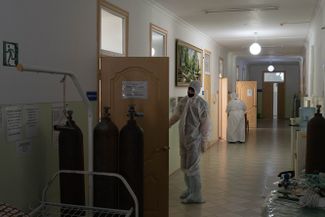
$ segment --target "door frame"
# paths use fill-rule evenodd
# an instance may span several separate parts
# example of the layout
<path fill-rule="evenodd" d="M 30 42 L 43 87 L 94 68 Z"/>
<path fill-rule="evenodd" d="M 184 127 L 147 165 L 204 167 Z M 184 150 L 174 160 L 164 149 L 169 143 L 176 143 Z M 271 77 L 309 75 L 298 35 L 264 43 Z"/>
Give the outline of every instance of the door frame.
<path fill-rule="evenodd" d="M 273 100 L 274 96 L 273 95 L 274 89 L 273 84 L 276 83 L 278 84 L 278 90 L 277 105 L 277 119 L 283 119 L 285 118 L 286 104 L 285 106 L 286 82 L 286 71 L 284 70 L 282 71 L 275 71 L 271 72 L 267 71 L 263 71 L 263 75 L 262 80 L 263 82 L 262 87 L 263 85 L 262 106 L 262 116 L 263 118 L 265 110 L 264 105 L 265 101 L 264 100 L 265 86 L 263 86 L 267 83 L 271 83 L 272 85 L 271 100 L 272 98 L 271 107 L 270 105 L 272 112 L 272 120 L 273 118 Z M 265 73 L 276 73 L 279 72 L 284 73 L 284 82 L 266 82 L 264 81 Z M 282 88 L 280 88 L 279 89 L 280 85 L 282 85 Z M 282 92 L 282 94 L 280 94 L 280 89 Z M 281 114 L 281 118 L 280 116 Z"/>

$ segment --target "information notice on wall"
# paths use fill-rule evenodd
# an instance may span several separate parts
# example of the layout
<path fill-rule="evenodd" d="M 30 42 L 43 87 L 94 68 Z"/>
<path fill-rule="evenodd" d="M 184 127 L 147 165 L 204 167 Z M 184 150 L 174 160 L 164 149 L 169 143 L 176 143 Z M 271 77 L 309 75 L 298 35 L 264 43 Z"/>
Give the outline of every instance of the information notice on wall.
<path fill-rule="evenodd" d="M 26 137 L 29 138 L 35 137 L 38 136 L 39 133 L 40 111 L 39 107 L 35 105 L 27 105 L 25 106 L 24 106 L 26 126 Z"/>
<path fill-rule="evenodd" d="M 11 107 L 6 107 L 5 111 L 6 121 L 7 142 L 12 142 L 17 141 L 22 139 L 22 107 L 20 106 L 9 106 Z"/>

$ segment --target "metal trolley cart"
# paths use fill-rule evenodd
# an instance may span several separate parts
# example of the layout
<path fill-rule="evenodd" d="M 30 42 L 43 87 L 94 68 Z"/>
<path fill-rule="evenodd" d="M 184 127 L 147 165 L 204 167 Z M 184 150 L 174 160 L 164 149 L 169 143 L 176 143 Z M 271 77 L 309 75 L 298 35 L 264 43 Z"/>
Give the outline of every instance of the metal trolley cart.
<path fill-rule="evenodd" d="M 44 188 L 42 194 L 42 198 L 38 207 L 28 214 L 31 217 L 94 217 L 92 216 L 100 217 L 130 217 L 133 212 L 135 213 L 135 217 L 138 217 L 138 201 L 136 196 L 127 182 L 121 175 L 114 173 L 91 172 L 83 171 L 79 171 L 61 170 L 56 173 L 52 177 Z M 71 204 L 66 204 L 55 202 L 50 202 L 48 196 L 48 192 L 53 186 L 55 181 L 58 181 L 59 174 L 79 174 L 92 177 L 94 175 L 103 176 L 114 177 L 120 180 L 124 185 L 130 194 L 133 199 L 134 203 L 134 207 L 132 207 L 128 210 L 124 210 L 105 208 L 96 207 L 90 206 L 83 206 Z"/>

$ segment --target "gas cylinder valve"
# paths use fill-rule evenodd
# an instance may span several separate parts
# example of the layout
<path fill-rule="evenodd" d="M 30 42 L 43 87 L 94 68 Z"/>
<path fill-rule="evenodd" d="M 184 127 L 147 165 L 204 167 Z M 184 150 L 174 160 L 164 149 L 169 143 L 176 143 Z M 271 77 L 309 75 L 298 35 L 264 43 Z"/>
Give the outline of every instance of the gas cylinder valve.
<path fill-rule="evenodd" d="M 104 112 L 103 117 L 107 117 L 107 118 L 111 116 L 111 113 L 109 112 L 111 108 L 112 107 L 106 106 L 104 106 Z"/>
<path fill-rule="evenodd" d="M 127 116 L 130 117 L 130 120 L 134 120 L 134 117 L 143 117 L 144 115 L 144 113 L 142 112 L 136 112 L 135 107 L 135 105 L 129 105 L 128 112 Z"/>

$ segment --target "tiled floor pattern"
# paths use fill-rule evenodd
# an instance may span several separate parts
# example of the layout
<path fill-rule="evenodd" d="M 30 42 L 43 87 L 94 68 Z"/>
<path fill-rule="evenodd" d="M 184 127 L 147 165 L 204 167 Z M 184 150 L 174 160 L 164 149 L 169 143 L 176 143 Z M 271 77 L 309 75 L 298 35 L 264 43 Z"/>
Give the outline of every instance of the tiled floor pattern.
<path fill-rule="evenodd" d="M 274 182 L 278 180 L 277 176 L 279 172 L 291 169 L 290 148 L 290 129 L 286 121 L 278 122 L 264 121 L 259 123 L 259 128 L 250 130 L 249 135 L 245 144 L 227 144 L 225 141 L 215 145 L 202 155 L 201 162 L 202 190 L 206 203 L 198 205 L 183 205 L 180 201 L 179 196 L 185 187 L 182 172 L 178 171 L 170 177 L 169 192 L 169 217 L 257 217 L 261 216 L 261 212 L 265 197 L 274 186 Z"/>

